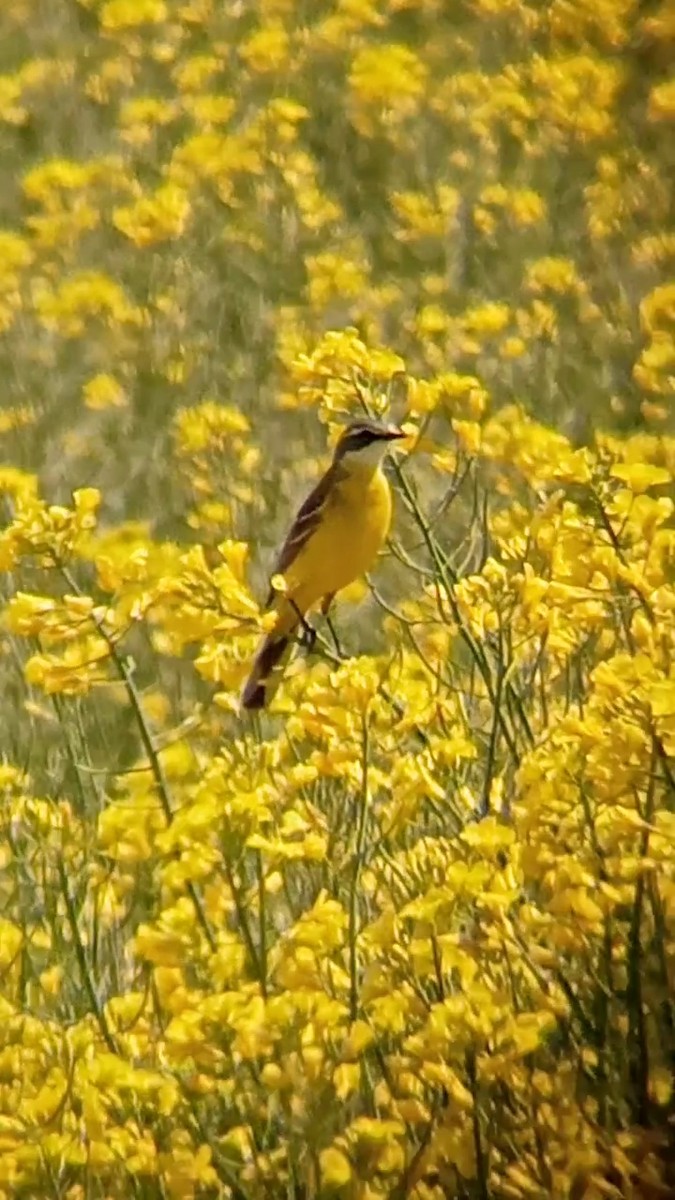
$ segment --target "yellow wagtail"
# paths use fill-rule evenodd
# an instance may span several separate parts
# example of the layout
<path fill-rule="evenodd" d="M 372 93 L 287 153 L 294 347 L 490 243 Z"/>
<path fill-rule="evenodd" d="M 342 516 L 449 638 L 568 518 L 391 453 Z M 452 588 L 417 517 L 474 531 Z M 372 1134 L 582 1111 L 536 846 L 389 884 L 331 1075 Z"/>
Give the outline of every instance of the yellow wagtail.
<path fill-rule="evenodd" d="M 326 615 L 335 595 L 369 569 L 386 539 L 390 524 L 392 508 L 390 487 L 381 468 L 389 443 L 406 435 L 399 429 L 361 418 L 349 424 L 338 439 L 331 465 L 300 508 L 281 550 L 273 574 L 284 576 L 285 591 L 270 591 L 267 603 L 277 614 L 276 625 L 262 640 L 241 697 L 242 708 L 252 710 L 264 708 L 279 684 L 299 626 L 307 629 L 305 617 L 317 604 Z"/>

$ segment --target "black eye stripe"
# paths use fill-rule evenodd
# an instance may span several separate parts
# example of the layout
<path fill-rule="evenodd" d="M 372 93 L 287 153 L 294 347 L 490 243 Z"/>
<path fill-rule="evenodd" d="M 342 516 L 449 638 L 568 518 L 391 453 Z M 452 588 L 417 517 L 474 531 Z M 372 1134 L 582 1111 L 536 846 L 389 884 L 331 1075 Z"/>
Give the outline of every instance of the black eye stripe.
<path fill-rule="evenodd" d="M 337 446 L 337 456 L 341 457 L 345 454 L 367 448 L 377 442 L 388 440 L 388 430 L 381 425 L 364 421 L 363 423 L 355 423 L 344 432 Z"/>
<path fill-rule="evenodd" d="M 350 449 L 365 447 L 369 445 L 375 440 L 379 440 L 376 434 L 374 434 L 369 430 L 365 429 L 355 431 L 349 435 L 347 441 Z"/>

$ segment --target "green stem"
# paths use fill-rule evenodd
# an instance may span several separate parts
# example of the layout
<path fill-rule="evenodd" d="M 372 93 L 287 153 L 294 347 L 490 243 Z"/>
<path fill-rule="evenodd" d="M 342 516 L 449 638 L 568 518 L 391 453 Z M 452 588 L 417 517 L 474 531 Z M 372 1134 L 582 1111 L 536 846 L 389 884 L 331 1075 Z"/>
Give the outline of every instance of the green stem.
<path fill-rule="evenodd" d="M 397 464 L 395 468 L 402 491 L 407 504 L 422 532 L 424 540 L 450 604 L 453 619 L 459 630 L 460 634 L 477 666 L 483 679 L 489 699 L 494 708 L 495 700 L 494 689 L 486 654 L 463 621 L 453 591 L 456 578 L 450 568 L 445 555 L 441 550 L 431 532 L 408 482 Z M 498 710 L 498 718 L 504 739 L 515 764 L 519 764 L 519 755 L 514 736 L 502 712 Z M 528 724 L 524 727 L 530 743 L 533 739 Z M 511 684 L 508 684 L 509 693 L 519 700 Z M 518 707 L 520 716 L 522 709 L 522 702 Z"/>
<path fill-rule="evenodd" d="M 225 867 L 228 883 L 234 902 L 238 921 L 252 968 L 264 994 L 263 977 L 260 959 L 255 944 L 248 921 L 246 910 L 239 890 L 236 883 L 232 866 L 226 857 Z"/>
<path fill-rule="evenodd" d="M 263 866 L 262 854 L 259 850 L 256 855 L 256 866 L 258 881 L 259 951 L 260 986 L 263 998 L 267 998 L 267 942 L 266 919 L 266 903 L 265 880 Z"/>
<path fill-rule="evenodd" d="M 350 979 L 350 1018 L 353 1023 L 358 1017 L 358 956 L 357 952 L 358 922 L 358 889 L 363 862 L 368 812 L 368 768 L 369 742 L 367 722 L 365 716 L 363 720 L 362 775 L 361 790 L 359 798 L 358 822 L 353 873 L 351 883 L 349 903 L 349 957 Z"/>
<path fill-rule="evenodd" d="M 476 1171 L 477 1197 L 481 1200 L 489 1200 L 488 1169 L 480 1124 L 480 1107 L 478 1101 L 478 1085 L 475 1050 L 471 1047 L 467 1052 L 466 1061 L 468 1078 L 473 1099 L 472 1118 L 472 1125 Z"/>
<path fill-rule="evenodd" d="M 88 964 L 86 952 L 80 933 L 75 905 L 71 892 L 63 861 L 59 858 L 57 868 L 61 890 L 64 901 L 66 913 L 82 983 L 85 989 L 91 1010 L 94 1014 L 103 1039 L 110 1052 L 114 1054 L 118 1053 L 116 1043 L 107 1021 L 104 1010 L 99 1001 Z"/>
<path fill-rule="evenodd" d="M 173 812 L 168 785 L 159 754 L 155 747 L 136 686 L 130 668 L 125 660 L 120 654 L 114 639 L 100 618 L 91 616 L 97 631 L 104 640 L 116 671 L 125 688 L 139 731 L 141 741 L 148 759 L 167 824 L 170 826 L 173 820 Z M 186 889 L 193 905 L 197 919 L 211 951 L 216 949 L 216 941 L 208 923 L 201 899 L 193 882 L 189 880 L 186 884 Z M 66 583 L 76 595 L 82 595 L 81 589 L 67 567 L 62 564 L 60 568 Z"/>

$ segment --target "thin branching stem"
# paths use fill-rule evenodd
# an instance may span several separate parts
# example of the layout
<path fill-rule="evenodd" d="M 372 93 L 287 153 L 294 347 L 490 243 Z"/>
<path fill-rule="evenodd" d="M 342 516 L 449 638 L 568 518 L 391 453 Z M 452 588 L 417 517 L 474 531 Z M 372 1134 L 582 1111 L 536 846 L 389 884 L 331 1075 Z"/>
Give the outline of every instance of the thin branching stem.
<path fill-rule="evenodd" d="M 363 865 L 368 818 L 369 798 L 369 758 L 370 752 L 367 716 L 363 717 L 362 727 L 361 784 L 357 802 L 357 830 L 349 897 L 348 937 L 349 941 L 349 967 L 350 985 L 349 1000 L 350 1018 L 352 1022 L 356 1020 L 359 1012 L 359 981 L 358 938 L 359 884 Z"/>
<path fill-rule="evenodd" d="M 173 820 L 173 810 L 168 783 L 162 764 L 160 755 L 155 746 L 143 708 L 139 692 L 134 681 L 132 668 L 120 652 L 116 641 L 100 617 L 92 616 L 98 633 L 105 642 L 111 659 L 119 678 L 123 684 L 139 731 L 141 742 L 146 753 L 166 822 L 170 826 Z M 210 926 L 199 894 L 193 882 L 188 879 L 186 889 L 194 908 L 199 925 L 212 952 L 216 949 L 216 941 Z M 68 567 L 62 564 L 60 568 L 64 579 L 75 595 L 82 595 L 81 590 Z"/>

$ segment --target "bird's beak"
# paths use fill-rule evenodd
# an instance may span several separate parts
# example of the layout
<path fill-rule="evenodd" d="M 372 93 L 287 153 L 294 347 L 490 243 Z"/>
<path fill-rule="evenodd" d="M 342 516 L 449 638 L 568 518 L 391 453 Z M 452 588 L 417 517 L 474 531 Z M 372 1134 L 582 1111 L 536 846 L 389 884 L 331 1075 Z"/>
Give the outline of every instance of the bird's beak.
<path fill-rule="evenodd" d="M 407 436 L 403 430 L 396 426 L 390 424 L 383 432 L 383 437 L 387 440 L 391 441 L 401 439 Z"/>

